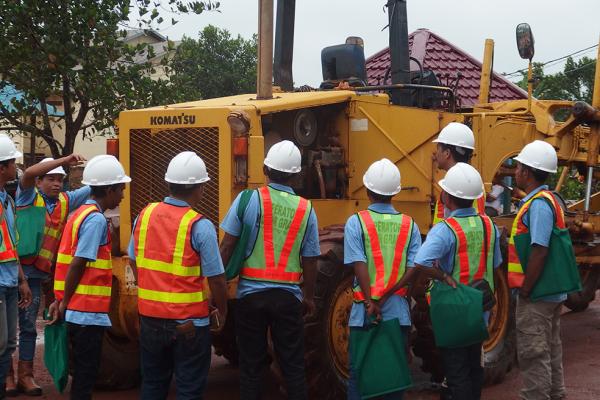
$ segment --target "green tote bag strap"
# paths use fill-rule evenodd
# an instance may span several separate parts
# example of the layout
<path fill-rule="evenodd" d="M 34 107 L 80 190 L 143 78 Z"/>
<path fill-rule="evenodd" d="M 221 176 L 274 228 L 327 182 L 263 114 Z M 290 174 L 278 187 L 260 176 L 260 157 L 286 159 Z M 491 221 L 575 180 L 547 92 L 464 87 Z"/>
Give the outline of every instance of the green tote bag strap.
<path fill-rule="evenodd" d="M 241 194 L 237 209 L 237 214 L 238 218 L 242 224 L 242 230 L 232 254 L 225 268 L 226 278 L 228 280 L 232 280 L 238 276 L 242 266 L 245 256 L 247 245 L 252 227 L 244 224 L 243 217 L 249 202 L 254 191 L 250 189 L 246 189 Z"/>

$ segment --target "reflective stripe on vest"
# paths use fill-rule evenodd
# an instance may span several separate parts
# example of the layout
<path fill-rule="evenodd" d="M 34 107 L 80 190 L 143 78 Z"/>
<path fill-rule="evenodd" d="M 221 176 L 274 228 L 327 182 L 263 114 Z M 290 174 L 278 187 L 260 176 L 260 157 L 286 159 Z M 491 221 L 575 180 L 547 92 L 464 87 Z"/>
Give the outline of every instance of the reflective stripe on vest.
<path fill-rule="evenodd" d="M 529 232 L 528 227 L 524 224 L 523 219 L 530 207 L 534 199 L 541 198 L 546 199 L 552 207 L 554 213 L 556 226 L 560 229 L 565 229 L 565 225 L 564 214 L 562 209 L 551 192 L 546 190 L 542 190 L 533 196 L 521 206 L 514 220 L 508 246 L 508 282 L 510 288 L 519 288 L 522 286 L 525 276 L 524 272 L 515 247 L 514 240 L 515 236 Z"/>
<path fill-rule="evenodd" d="M 445 218 L 445 207 L 441 200 L 441 193 L 435 204 L 433 217 L 432 222 L 432 226 L 444 220 Z M 485 189 L 484 191 L 484 195 L 473 201 L 473 207 L 476 211 L 478 215 L 486 215 L 485 210 L 485 204 L 486 200 Z"/>
<path fill-rule="evenodd" d="M 96 261 L 86 263 L 84 271 L 80 281 L 68 304 L 66 309 L 85 312 L 108 313 L 110 306 L 112 279 L 111 236 L 109 227 L 107 227 L 106 244 L 99 246 Z M 54 289 L 55 297 L 59 300 L 63 300 L 66 275 L 77 249 L 79 230 L 84 220 L 93 213 L 100 211 L 96 204 L 87 204 L 80 207 L 67 221 L 58 251 L 54 280 Z"/>
<path fill-rule="evenodd" d="M 370 294 L 372 299 L 379 299 L 401 279 L 406 269 L 407 253 L 412 235 L 413 223 L 411 217 L 401 214 L 381 214 L 363 209 L 358 215 L 365 239 L 365 252 L 370 279 Z M 366 300 L 358 284 L 353 289 L 354 300 L 358 302 Z M 401 288 L 394 294 L 402 296 L 407 294 L 407 288 Z"/>
<path fill-rule="evenodd" d="M 448 218 L 444 221 L 454 234 L 456 238 L 453 277 L 456 281 L 466 285 L 476 280 L 485 279 L 489 283 L 491 288 L 494 289 L 493 270 L 493 261 L 496 236 L 492 221 L 489 217 L 473 216 L 465 217 L 452 217 Z M 485 246 L 484 233 L 487 237 L 487 250 Z"/>
<path fill-rule="evenodd" d="M 158 318 L 175 319 L 203 318 L 209 316 L 208 299 L 205 290 L 205 279 L 202 275 L 200 256 L 192 246 L 192 226 L 203 217 L 191 208 L 172 205 L 165 203 L 151 203 L 140 212 L 134 233 L 134 247 L 138 272 L 138 308 L 141 315 Z"/>
<path fill-rule="evenodd" d="M 302 270 L 300 260 L 300 251 L 302 240 L 306 231 L 311 205 L 309 201 L 299 196 L 269 187 L 258 188 L 259 199 L 261 203 L 261 214 L 260 227 L 254 247 L 251 254 L 245 261 L 240 275 L 244 278 L 253 280 L 299 284 L 302 276 Z"/>
<path fill-rule="evenodd" d="M 0 215 L 2 215 L 1 219 L 0 228 L 0 233 L 2 236 L 0 246 L 0 263 L 3 263 L 17 260 L 17 253 L 14 241 L 10 234 L 7 219 L 5 214 L 6 212 L 5 206 L 0 201 Z M 8 199 L 6 200 L 13 201 Z"/>
<path fill-rule="evenodd" d="M 25 265 L 33 265 L 42 272 L 50 273 L 56 257 L 62 234 L 69 212 L 69 205 L 68 196 L 64 193 L 59 194 L 56 204 L 52 213 L 48 213 L 46 202 L 43 196 L 38 191 L 33 205 L 31 206 L 43 208 L 46 216 L 45 219 L 44 236 L 42 241 L 42 245 L 37 255 L 30 257 L 22 258 L 21 263 Z"/>

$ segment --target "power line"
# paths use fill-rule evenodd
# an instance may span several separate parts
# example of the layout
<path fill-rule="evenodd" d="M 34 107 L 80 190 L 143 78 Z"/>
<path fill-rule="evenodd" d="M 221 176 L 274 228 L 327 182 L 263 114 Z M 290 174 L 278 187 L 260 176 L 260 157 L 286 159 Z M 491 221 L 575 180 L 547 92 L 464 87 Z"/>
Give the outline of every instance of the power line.
<path fill-rule="evenodd" d="M 557 62 L 568 58 L 584 52 L 589 52 L 589 50 L 593 49 L 599 46 L 596 43 L 595 45 L 587 47 L 564 56 L 551 60 L 545 62 L 541 64 L 542 67 L 546 66 L 549 64 Z M 509 73 L 502 74 L 506 77 L 510 77 L 510 76 L 519 74 L 527 71 L 528 69 L 529 68 L 525 68 Z"/>

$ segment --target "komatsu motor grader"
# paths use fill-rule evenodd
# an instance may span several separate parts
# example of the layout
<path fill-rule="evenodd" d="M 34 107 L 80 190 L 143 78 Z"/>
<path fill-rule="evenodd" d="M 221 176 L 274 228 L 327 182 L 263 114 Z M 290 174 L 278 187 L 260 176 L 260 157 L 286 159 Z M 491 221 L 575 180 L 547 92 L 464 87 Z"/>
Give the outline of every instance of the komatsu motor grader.
<path fill-rule="evenodd" d="M 587 191 L 584 200 L 565 207 L 585 291 L 570 296 L 569 306 L 582 310 L 593 298 L 598 282 L 600 258 L 599 235 L 600 196 L 593 194 L 600 136 L 600 69 L 597 65 L 593 104 L 537 100 L 531 97 L 531 67 L 529 97 L 522 101 L 488 102 L 492 71 L 493 41 L 487 41 L 481 80 L 480 103 L 468 109 L 457 107 L 456 89 L 433 83 L 426 85 L 417 84 L 426 71 L 410 71 L 405 0 L 387 1 L 391 56 L 390 83 L 380 86 L 367 86 L 363 48 L 359 38 L 350 38 L 346 44 L 325 48 L 322 53 L 324 81 L 320 89 L 293 89 L 291 70 L 295 0 L 278 1 L 275 54 L 273 60 L 273 0 L 260 0 L 257 94 L 246 94 L 122 112 L 119 119 L 118 157 L 133 180 L 120 207 L 120 238 L 114 253 L 114 297 L 111 309 L 112 329 L 106 335 L 102 382 L 113 387 L 135 383 L 139 374 L 137 339 L 139 334 L 136 289 L 126 254 L 133 220 L 147 203 L 161 200 L 168 192 L 163 178 L 170 158 L 183 150 L 196 151 L 206 163 L 211 178 L 202 201 L 195 207 L 217 226 L 240 190 L 264 186 L 263 159 L 270 145 L 285 138 L 293 141 L 301 148 L 303 168 L 292 185 L 297 192 L 312 201 L 320 225 L 321 249 L 316 287 L 317 312 L 306 324 L 306 366 L 311 398 L 341 398 L 348 375 L 347 345 L 349 332 L 347 323 L 352 300 L 352 269 L 343 265 L 343 225 L 349 216 L 370 204 L 361 178 L 371 162 L 385 157 L 396 163 L 402 173 L 403 189 L 392 201 L 396 209 L 413 217 L 425 235 L 432 225 L 432 205 L 441 192 L 436 183 L 442 176 L 432 161 L 433 140 L 443 127 L 454 120 L 472 126 L 476 144 L 472 164 L 480 171 L 488 192 L 495 177 L 511 176 L 511 160 L 525 144 L 537 139 L 547 141 L 556 148 L 562 169 L 556 191 L 575 168 L 585 173 Z M 492 312 L 485 350 L 486 382 L 500 382 L 515 360 L 514 300 L 507 287 L 506 264 L 495 273 L 497 303 Z M 413 297 L 412 351 L 422 359 L 422 368 L 438 379 L 442 378 L 425 302 L 420 296 Z M 216 353 L 236 362 L 236 351 L 231 311 L 224 334 L 213 339 Z M 521 56 L 530 62 L 533 55 L 533 35 L 524 23 L 517 28 L 517 42 Z M 504 232 L 509 232 L 514 215 L 503 215 L 494 219 Z M 555 119 L 556 111 L 568 109 L 569 117 L 560 123 Z M 231 282 L 230 295 L 235 298 L 235 282 Z"/>

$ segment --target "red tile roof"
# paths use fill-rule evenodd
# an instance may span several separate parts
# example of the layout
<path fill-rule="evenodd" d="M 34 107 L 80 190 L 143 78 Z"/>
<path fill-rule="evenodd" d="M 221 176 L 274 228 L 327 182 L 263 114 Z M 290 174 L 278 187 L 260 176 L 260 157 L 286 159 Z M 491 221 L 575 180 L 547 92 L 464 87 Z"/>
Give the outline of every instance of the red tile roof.
<path fill-rule="evenodd" d="M 461 76 L 458 86 L 458 99 L 461 107 L 470 107 L 478 102 L 481 71 L 482 63 L 470 55 L 433 32 L 426 29 L 419 29 L 409 35 L 409 47 L 411 56 L 419 60 L 425 69 L 432 70 L 443 85 L 449 79 L 451 84 L 459 72 Z M 494 72 L 489 102 L 523 99 L 527 96 L 526 92 L 502 76 Z M 370 85 L 384 84 L 383 80 L 390 66 L 390 53 L 388 47 L 369 57 L 366 62 L 368 81 Z M 411 60 L 411 70 L 418 70 L 418 65 Z M 389 77 L 387 83 L 392 83 Z"/>

